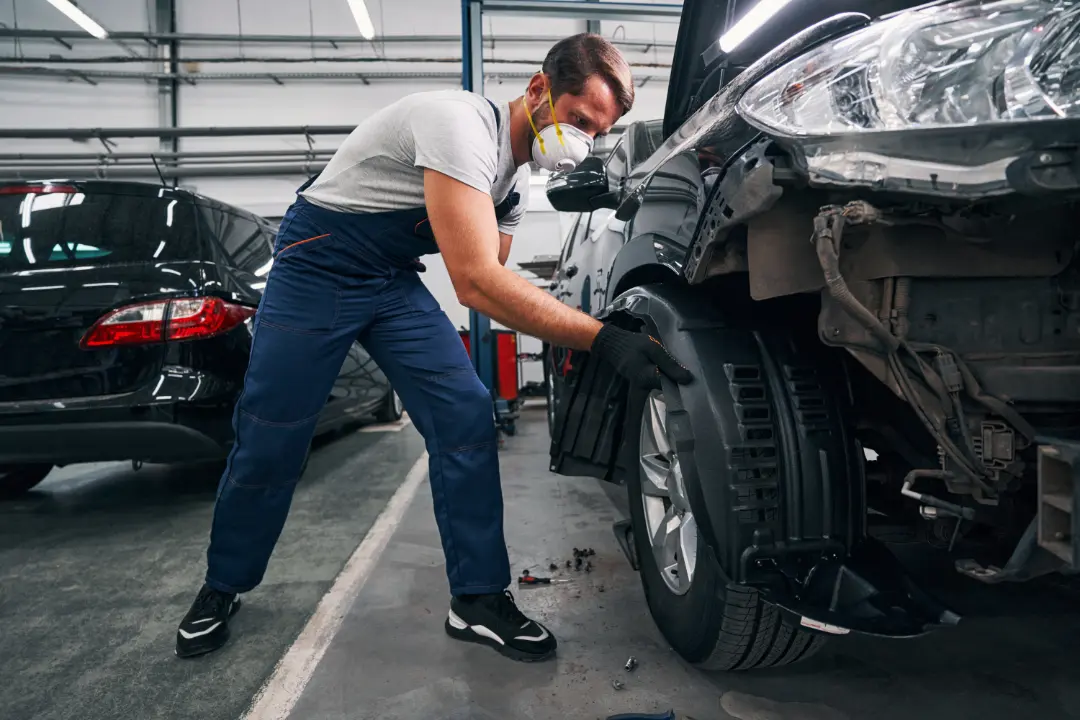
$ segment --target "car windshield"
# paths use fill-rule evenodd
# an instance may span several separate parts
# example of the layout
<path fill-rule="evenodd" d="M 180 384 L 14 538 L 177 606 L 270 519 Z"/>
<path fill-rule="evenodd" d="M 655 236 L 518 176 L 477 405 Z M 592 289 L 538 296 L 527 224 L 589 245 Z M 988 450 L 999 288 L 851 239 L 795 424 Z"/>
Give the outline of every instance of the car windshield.
<path fill-rule="evenodd" d="M 0 188 L 0 272 L 70 265 L 97 265 L 139 262 L 159 262 L 198 259 L 198 240 L 192 203 L 182 199 L 94 192 L 84 193 L 66 187 L 57 192 L 28 192 L 22 189 Z"/>

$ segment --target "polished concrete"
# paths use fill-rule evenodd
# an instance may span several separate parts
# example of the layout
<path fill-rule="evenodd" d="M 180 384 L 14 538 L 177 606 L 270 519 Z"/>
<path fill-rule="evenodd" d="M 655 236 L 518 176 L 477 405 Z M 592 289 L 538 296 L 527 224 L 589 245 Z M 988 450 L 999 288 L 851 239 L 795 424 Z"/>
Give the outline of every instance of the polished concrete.
<path fill-rule="evenodd" d="M 515 572 L 527 568 L 569 582 L 515 591 L 523 607 L 549 624 L 561 642 L 557 660 L 539 665 L 515 664 L 484 647 L 455 643 L 443 634 L 447 589 L 428 486 L 423 483 L 291 712 L 293 720 L 511 720 L 598 719 L 614 713 L 676 711 L 679 718 L 758 720 L 991 720 L 1080 718 L 1080 594 L 1066 582 L 988 588 L 958 576 L 919 545 L 897 548 L 933 589 L 966 617 L 958 628 L 906 643 L 853 636 L 836 640 L 818 658 L 793 667 L 751 674 L 704 674 L 682 663 L 666 646 L 647 614 L 637 576 L 619 553 L 610 526 L 625 515 L 624 491 L 589 480 L 556 477 L 546 470 L 548 441 L 542 410 L 528 410 L 502 452 L 508 540 Z M 361 433 L 329 439 L 315 452 L 264 587 L 250 594 L 234 622 L 234 640 L 224 651 L 190 662 L 172 656 L 174 626 L 198 588 L 216 476 L 178 468 L 82 467 L 60 471 L 28 500 L 0 505 L 0 720 L 143 718 L 209 719 L 240 718 L 422 450 L 412 427 L 396 433 Z M 552 561 L 562 566 L 574 547 L 594 547 L 593 572 L 547 571 Z M 641 663 L 633 674 L 622 669 L 631 654 Z"/>
<path fill-rule="evenodd" d="M 220 652 L 195 660 L 177 660 L 173 651 L 176 627 L 201 584 L 218 468 L 147 466 L 134 473 L 129 464 L 84 465 L 58 469 L 26 499 L 0 504 L 0 720 L 64 720 L 163 719 L 234 720 L 241 715 L 423 449 L 419 436 L 412 427 L 400 432 L 342 434 L 317 440 L 306 475 L 299 484 L 291 514 L 263 585 L 251 594 L 233 622 L 233 640 Z"/>
<path fill-rule="evenodd" d="M 1080 718 L 1080 666 L 1075 656 L 1080 637 L 1080 596 L 1066 587 L 1017 586 L 986 588 L 944 570 L 923 552 L 905 553 L 940 593 L 968 616 L 959 628 L 913 641 L 886 641 L 863 637 L 841 638 L 814 660 L 792 667 L 753 674 L 704 674 L 684 664 L 667 647 L 648 616 L 637 577 L 618 550 L 610 527 L 624 513 L 622 490 L 587 480 L 556 477 L 546 471 L 548 442 L 542 411 L 526 416 L 502 452 L 508 539 L 515 573 L 525 568 L 571 582 L 516 591 L 522 607 L 548 624 L 560 640 L 558 659 L 547 664 L 525 665 L 506 660 L 488 648 L 455 643 L 442 633 L 448 595 L 427 487 L 422 489 L 293 711 L 294 720 L 451 720 L 601 718 L 613 713 L 677 711 L 679 718 L 759 720 L 934 720 L 1038 718 L 1044 720 Z M 563 566 L 575 547 L 596 549 L 592 573 L 548 569 L 550 562 Z M 622 667 L 631 654 L 640 662 L 637 670 L 628 674 Z"/>

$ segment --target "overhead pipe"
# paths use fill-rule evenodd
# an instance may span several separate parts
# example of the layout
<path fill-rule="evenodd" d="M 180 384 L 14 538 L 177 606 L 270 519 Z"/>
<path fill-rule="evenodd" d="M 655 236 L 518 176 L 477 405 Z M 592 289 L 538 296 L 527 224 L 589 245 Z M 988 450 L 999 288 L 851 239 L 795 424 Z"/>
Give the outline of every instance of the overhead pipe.
<path fill-rule="evenodd" d="M 217 137 L 308 135 L 312 136 L 329 135 L 347 135 L 355 129 L 355 125 L 299 126 L 234 126 L 134 128 L 0 128 L 0 139 L 59 139 L 82 140 L 125 138 Z M 626 125 L 617 125 L 612 128 L 612 134 L 624 132 Z"/>
<path fill-rule="evenodd" d="M 0 65 L 0 75 L 36 77 L 48 76 L 87 80 L 102 79 L 145 80 L 179 80 L 193 85 L 200 81 L 249 81 L 254 79 L 269 80 L 283 85 L 283 80 L 352 80 L 367 83 L 373 80 L 420 80 L 431 79 L 460 81 L 460 71 L 386 71 L 364 72 L 270 72 L 248 73 L 174 73 L 143 71 L 127 71 L 66 69 L 36 66 Z M 533 72 L 513 71 L 497 71 L 484 74 L 494 79 L 526 79 L 532 77 Z M 667 80 L 670 74 L 639 74 L 635 74 L 635 79 L 645 81 L 652 79 Z"/>
<path fill-rule="evenodd" d="M 315 155 L 333 153 L 334 149 L 286 149 L 288 150 L 226 151 L 139 152 L 64 153 L 0 153 L 0 162 L 70 162 L 112 160 L 146 160 L 151 154 L 159 160 L 220 159 L 239 157 L 285 157 Z"/>
<path fill-rule="evenodd" d="M 44 179 L 93 180 L 158 179 L 162 177 L 167 179 L 211 177 L 264 177 L 290 175 L 310 176 L 322 171 L 328 162 L 322 160 L 318 161 L 263 165 L 256 164 L 195 167 L 184 165 L 98 166 L 61 166 L 44 168 L 32 167 L 0 167 L 0 182 L 19 181 L 35 181 Z M 592 154 L 603 157 L 609 154 L 610 150 L 598 150 Z"/>
<path fill-rule="evenodd" d="M 345 56 L 323 56 L 303 57 L 214 56 L 210 57 L 175 57 L 175 63 L 273 63 L 290 64 L 313 63 L 402 63 L 425 64 L 431 63 L 456 64 L 460 65 L 463 60 L 459 57 L 429 57 L 365 56 L 361 57 Z M 0 57 L 1 63 L 28 64 L 40 63 L 47 64 L 95 64 L 146 63 L 160 62 L 160 58 L 149 56 L 136 56 L 122 55 L 72 58 L 56 55 L 44 57 L 6 56 Z M 513 59 L 485 57 L 483 61 L 498 64 L 530 65 L 540 67 L 543 61 L 539 59 Z M 630 68 L 671 68 L 671 63 L 631 63 Z"/>
<path fill-rule="evenodd" d="M 325 168 L 326 162 L 260 166 L 228 166 L 188 169 L 181 166 L 160 166 L 160 176 L 169 179 L 184 177 L 228 177 L 294 175 L 313 175 Z M 158 169 L 151 165 L 142 167 L 124 167 L 102 168 L 96 172 L 88 172 L 92 168 L 82 167 L 63 167 L 49 168 L 47 177 L 54 179 L 83 180 L 115 180 L 159 177 Z M 0 182 L 11 181 L 28 181 L 41 180 L 43 176 L 40 169 L 30 168 L 0 168 Z"/>
<path fill-rule="evenodd" d="M 461 35 L 387 35 L 368 40 L 358 35 L 307 35 L 291 34 L 285 35 L 245 34 L 157 33 L 131 32 L 110 32 L 110 38 L 153 43 L 176 41 L 198 43 L 234 43 L 300 44 L 309 45 L 313 43 L 378 45 L 391 44 L 428 44 L 445 43 L 461 46 Z M 0 38 L 84 40 L 92 39 L 85 32 L 14 28 L 0 28 Z M 517 44 L 543 44 L 552 45 L 565 38 L 556 36 L 518 35 L 488 36 L 481 39 L 485 46 L 492 46 L 498 43 Z M 656 48 L 674 48 L 674 42 L 609 38 L 613 44 L 625 47 L 642 48 L 646 51 Z"/>
<path fill-rule="evenodd" d="M 124 138 L 220 137 L 300 135 L 345 135 L 355 130 L 355 125 L 314 125 L 312 126 L 235 126 L 132 128 L 69 128 L 65 129 L 29 128 L 0 128 L 0 138 L 39 139 L 61 139 L 82 140 Z"/>

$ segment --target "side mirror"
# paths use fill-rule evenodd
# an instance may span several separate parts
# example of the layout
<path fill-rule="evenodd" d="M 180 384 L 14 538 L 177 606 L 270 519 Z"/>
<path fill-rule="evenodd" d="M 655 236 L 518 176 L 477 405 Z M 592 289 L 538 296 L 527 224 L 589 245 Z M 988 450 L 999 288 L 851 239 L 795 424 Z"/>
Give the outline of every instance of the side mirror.
<path fill-rule="evenodd" d="M 559 212 L 591 212 L 602 208 L 613 209 L 618 206 L 618 192 L 610 192 L 608 177 L 601 158 L 590 155 L 571 171 L 552 174 L 546 184 L 546 194 L 551 204 Z"/>

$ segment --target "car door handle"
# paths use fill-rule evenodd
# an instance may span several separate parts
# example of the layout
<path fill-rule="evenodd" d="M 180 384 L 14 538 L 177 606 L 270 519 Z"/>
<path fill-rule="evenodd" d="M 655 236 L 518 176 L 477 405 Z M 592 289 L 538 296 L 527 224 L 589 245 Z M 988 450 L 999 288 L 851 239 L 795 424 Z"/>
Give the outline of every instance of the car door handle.
<path fill-rule="evenodd" d="M 575 265 L 571 265 L 566 268 L 565 272 L 567 278 L 572 278 L 576 275 L 578 271 L 578 267 Z"/>

